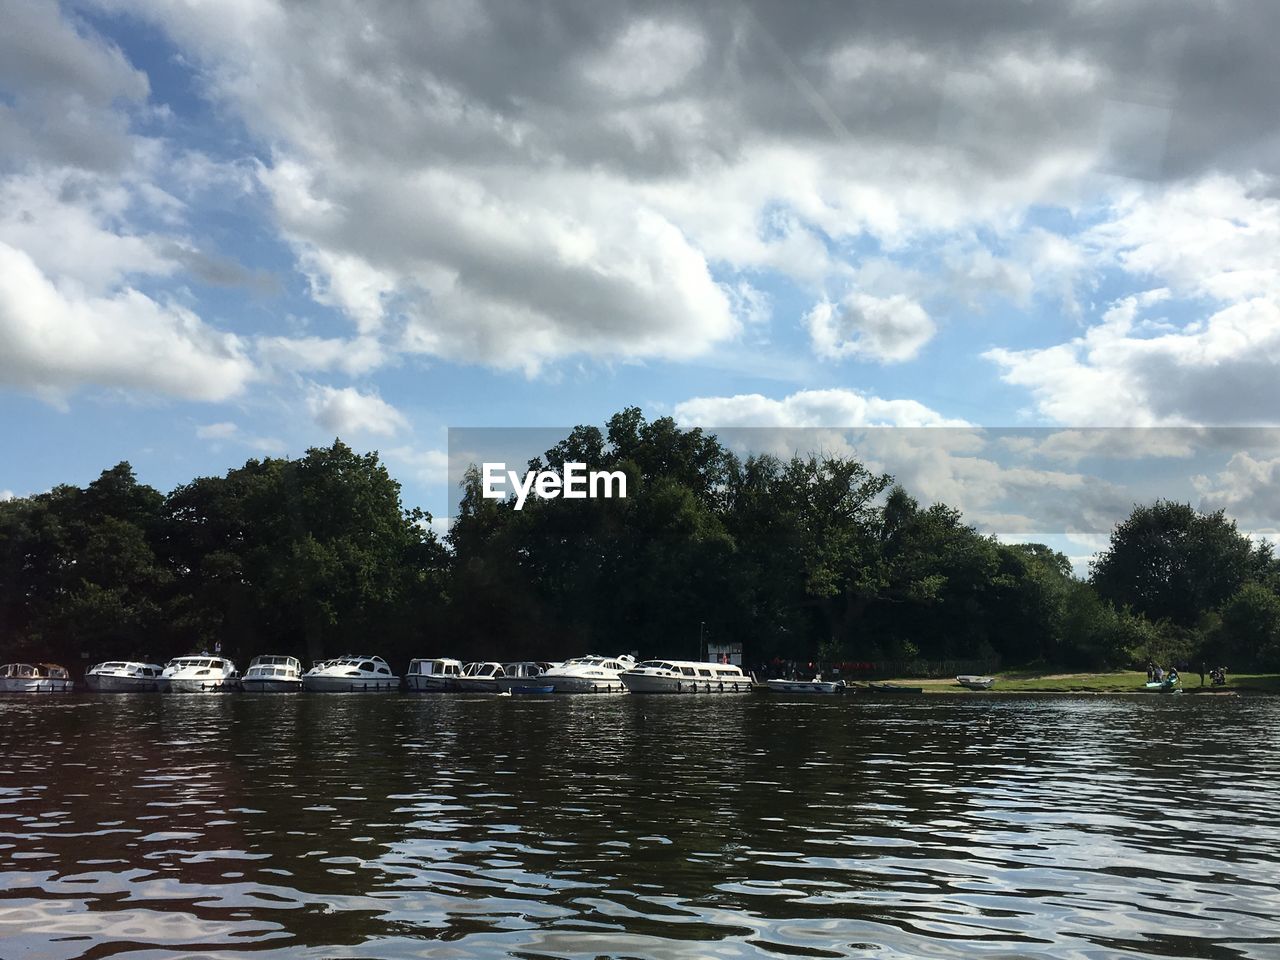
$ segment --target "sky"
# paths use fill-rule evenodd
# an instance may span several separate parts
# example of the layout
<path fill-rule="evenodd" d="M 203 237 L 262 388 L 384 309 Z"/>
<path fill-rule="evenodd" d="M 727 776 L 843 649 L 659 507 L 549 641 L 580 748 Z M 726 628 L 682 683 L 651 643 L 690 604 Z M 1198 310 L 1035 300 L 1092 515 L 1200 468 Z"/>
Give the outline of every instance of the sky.
<path fill-rule="evenodd" d="M 819 430 L 826 448 L 868 451 L 925 500 L 947 499 L 987 531 L 1014 539 L 1044 533 L 1079 560 L 1138 498 L 1163 494 L 1230 511 L 1250 531 L 1275 531 L 1280 447 L 1269 434 L 1215 429 L 1280 425 L 1280 83 L 1280 5 L 1263 0 L 706 3 L 270 0 L 6 0 L 0 37 L 0 444 L 0 497 L 32 495 L 61 482 L 85 483 L 121 459 L 160 490 L 267 455 L 295 456 L 335 438 L 381 454 L 410 504 L 447 515 L 448 430 L 597 425 L 628 404 L 690 426 Z M 910 427 L 868 442 L 866 427 Z"/>

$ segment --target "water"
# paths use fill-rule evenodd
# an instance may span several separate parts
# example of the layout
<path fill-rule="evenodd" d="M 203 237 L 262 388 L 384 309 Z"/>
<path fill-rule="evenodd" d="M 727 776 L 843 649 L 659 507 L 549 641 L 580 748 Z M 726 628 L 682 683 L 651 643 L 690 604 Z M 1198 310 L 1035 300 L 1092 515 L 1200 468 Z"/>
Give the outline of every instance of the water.
<path fill-rule="evenodd" d="M 780 956 L 911 958 L 1280 957 L 1280 701 L 1204 697 L 828 699 L 786 701 L 767 697 L 504 698 L 382 695 L 99 696 L 0 697 L 0 958 L 341 957 L 776 958 Z"/>

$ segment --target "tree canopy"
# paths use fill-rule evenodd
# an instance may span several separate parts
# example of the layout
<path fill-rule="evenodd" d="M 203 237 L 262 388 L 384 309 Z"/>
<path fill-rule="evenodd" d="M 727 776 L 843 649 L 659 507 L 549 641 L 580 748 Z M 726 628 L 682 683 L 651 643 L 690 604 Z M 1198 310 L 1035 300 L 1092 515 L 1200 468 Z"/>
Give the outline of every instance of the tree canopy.
<path fill-rule="evenodd" d="M 117 464 L 92 482 L 0 503 L 0 659 L 49 658 L 70 663 L 123 657 L 159 660 L 205 648 L 241 659 L 269 651 L 314 659 L 360 648 L 402 662 L 413 656 L 544 659 L 585 653 L 635 651 L 645 656 L 695 657 L 701 640 L 743 642 L 750 662 L 976 660 L 1102 668 L 1156 658 L 1208 657 L 1251 666 L 1280 665 L 1280 576 L 1269 548 L 1252 544 L 1226 516 L 1166 501 L 1135 507 L 1082 582 L 1063 555 L 1041 544 L 1004 544 L 978 532 L 946 504 L 921 505 L 905 488 L 853 458 L 815 455 L 737 457 L 712 435 L 628 407 L 601 427 L 578 426 L 529 466 L 559 472 L 567 461 L 626 473 L 626 499 L 528 500 L 524 508 L 481 496 L 478 470 L 466 474 L 453 524 L 443 543 L 429 530 L 430 516 L 403 506 L 400 488 L 375 453 L 357 453 L 339 440 L 294 459 L 252 459 L 221 476 L 198 477 L 165 494 L 139 482 L 128 463 Z"/>

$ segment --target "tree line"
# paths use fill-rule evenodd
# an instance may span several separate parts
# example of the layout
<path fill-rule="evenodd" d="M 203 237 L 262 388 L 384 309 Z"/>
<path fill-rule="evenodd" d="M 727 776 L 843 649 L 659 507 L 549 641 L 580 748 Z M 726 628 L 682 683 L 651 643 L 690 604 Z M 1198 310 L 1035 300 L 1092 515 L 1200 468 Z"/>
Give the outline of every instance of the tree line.
<path fill-rule="evenodd" d="M 127 462 L 111 468 L 84 488 L 71 485 L 0 503 L 0 661 L 50 659 L 71 665 L 110 659 L 164 659 L 215 647 L 242 664 L 258 652 L 291 653 L 307 661 L 350 651 L 380 653 L 400 667 L 412 656 L 454 656 L 464 659 L 556 659 L 592 651 L 690 658 L 701 640 L 743 642 L 749 665 L 771 661 L 981 660 L 1087 669 L 1205 660 L 1242 669 L 1280 669 L 1280 566 L 1267 544 L 1254 544 L 1226 517 L 1167 500 L 1139 506 L 1116 529 L 1085 580 L 1074 577 L 1067 557 L 1041 544 L 1004 544 L 980 534 L 948 505 L 923 506 L 891 477 L 841 456 L 737 457 L 710 434 L 627 408 L 601 428 L 581 425 L 528 467 L 559 472 L 567 461 L 627 473 L 627 499 L 529 500 L 523 507 L 482 497 L 479 471 L 467 472 L 455 520 L 443 541 L 431 531 L 427 513 L 403 507 L 400 488 L 375 453 L 358 454 L 340 440 L 295 459 L 252 459 L 222 476 L 198 478 L 165 494 L 139 482 Z"/>

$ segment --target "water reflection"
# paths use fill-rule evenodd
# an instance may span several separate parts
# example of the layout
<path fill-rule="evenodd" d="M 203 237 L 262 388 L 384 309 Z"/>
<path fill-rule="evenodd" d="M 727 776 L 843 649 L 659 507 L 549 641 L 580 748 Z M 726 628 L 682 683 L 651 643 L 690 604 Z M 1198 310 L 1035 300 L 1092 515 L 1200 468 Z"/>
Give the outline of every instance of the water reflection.
<path fill-rule="evenodd" d="M 305 695 L 283 696 L 0 698 L 0 957 L 204 956 L 516 957 L 942 957 L 1280 957 L 1280 831 L 1272 786 L 1280 767 L 1280 710 L 1272 700 L 963 698 L 897 702 L 747 698 L 518 698 Z"/>

